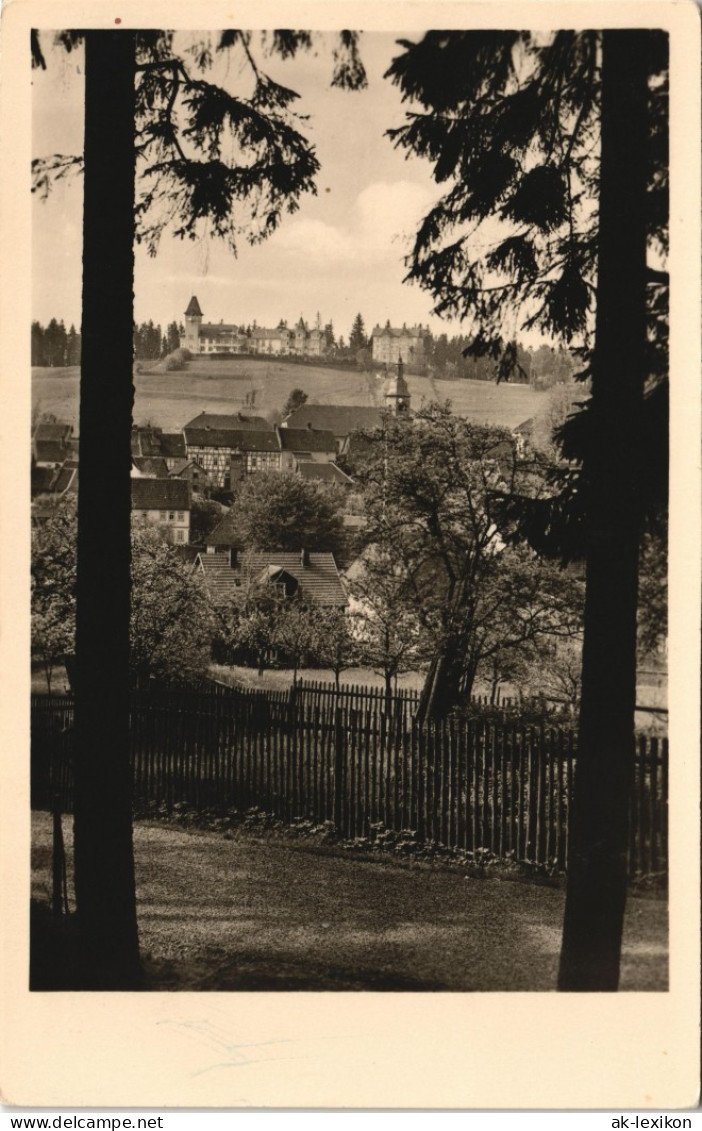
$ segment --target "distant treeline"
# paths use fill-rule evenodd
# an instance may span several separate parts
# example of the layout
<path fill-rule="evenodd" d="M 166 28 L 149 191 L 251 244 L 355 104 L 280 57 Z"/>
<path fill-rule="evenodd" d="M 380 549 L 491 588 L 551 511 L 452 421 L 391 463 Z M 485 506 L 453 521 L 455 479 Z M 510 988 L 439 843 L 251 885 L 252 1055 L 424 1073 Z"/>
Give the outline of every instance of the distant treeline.
<path fill-rule="evenodd" d="M 498 362 L 487 354 L 480 357 L 463 357 L 463 351 L 471 345 L 471 339 L 466 336 L 454 336 L 450 338 L 446 334 L 436 335 L 428 334 L 425 340 L 425 355 L 428 367 L 436 376 L 453 377 L 475 380 L 494 381 L 498 375 Z M 561 348 L 556 349 L 544 344 L 535 349 L 527 348 L 515 343 L 515 363 L 509 375 L 509 381 L 526 383 L 538 388 L 545 388 L 569 379 L 577 369 L 576 361 L 568 350 Z"/>
<path fill-rule="evenodd" d="M 46 327 L 36 320 L 31 324 L 31 365 L 40 367 L 73 366 L 80 364 L 81 348 L 81 336 L 73 324 L 67 331 L 64 322 L 52 318 Z M 136 360 L 158 360 L 179 348 L 184 329 L 174 321 L 167 326 L 164 334 L 160 325 L 150 321 L 134 326 L 134 355 Z"/>
<path fill-rule="evenodd" d="M 81 337 L 72 324 L 67 332 L 64 322 L 52 319 L 45 328 L 38 322 L 33 322 L 31 328 L 31 365 L 51 367 L 80 365 Z"/>
<path fill-rule="evenodd" d="M 498 375 L 498 363 L 492 356 L 464 357 L 463 352 L 471 343 L 470 337 L 458 335 L 449 338 L 447 334 L 434 335 L 427 331 L 425 338 L 425 372 L 441 377 L 494 381 Z M 534 349 L 515 344 L 515 361 L 508 380 L 526 383 L 538 388 L 545 388 L 569 379 L 578 367 L 570 351 L 559 347 L 555 349 L 545 344 Z M 52 319 L 46 327 L 37 322 L 32 322 L 31 341 L 31 365 L 36 366 L 67 366 L 80 364 L 80 335 L 72 324 L 67 332 L 64 322 Z M 136 361 L 157 361 L 178 349 L 184 336 L 184 326 L 174 321 L 168 324 L 164 333 L 161 325 L 150 321 L 134 326 L 134 356 Z M 370 348 L 366 345 L 355 351 L 334 340 L 331 323 L 327 329 L 331 336 L 330 353 L 319 364 L 355 365 L 366 370 L 374 368 Z M 286 357 L 286 361 L 294 361 L 295 357 Z M 299 359 L 307 364 L 311 359 Z"/>
<path fill-rule="evenodd" d="M 184 336 L 184 327 L 173 321 L 168 325 L 164 334 L 160 325 L 150 321 L 134 326 L 134 355 L 136 360 L 157 360 L 172 353 L 180 347 L 181 340 Z"/>

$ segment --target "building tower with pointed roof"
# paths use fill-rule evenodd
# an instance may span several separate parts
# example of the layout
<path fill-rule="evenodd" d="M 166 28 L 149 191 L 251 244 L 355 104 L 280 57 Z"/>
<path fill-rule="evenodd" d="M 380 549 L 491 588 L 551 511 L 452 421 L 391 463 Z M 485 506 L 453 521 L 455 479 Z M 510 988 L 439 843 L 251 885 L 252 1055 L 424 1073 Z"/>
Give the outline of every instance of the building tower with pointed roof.
<path fill-rule="evenodd" d="M 409 415 L 411 395 L 407 382 L 404 376 L 404 366 L 401 356 L 397 363 L 397 372 L 390 377 L 386 385 L 385 396 L 386 408 L 392 415 L 397 416 Z"/>
<path fill-rule="evenodd" d="M 203 315 L 199 305 L 197 297 L 193 295 L 185 312 L 185 335 L 182 346 L 194 354 L 200 353 L 200 331 Z"/>

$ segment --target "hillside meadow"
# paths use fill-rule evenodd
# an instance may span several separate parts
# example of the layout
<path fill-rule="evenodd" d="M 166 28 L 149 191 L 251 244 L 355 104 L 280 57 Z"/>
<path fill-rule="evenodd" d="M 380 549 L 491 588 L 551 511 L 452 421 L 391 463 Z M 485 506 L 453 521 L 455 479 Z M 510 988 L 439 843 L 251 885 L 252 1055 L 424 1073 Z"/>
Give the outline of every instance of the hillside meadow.
<path fill-rule="evenodd" d="M 135 375 L 135 397 L 134 420 L 138 423 L 150 422 L 169 431 L 175 431 L 201 412 L 224 413 L 240 410 L 264 415 L 281 410 L 291 390 L 302 387 L 311 403 L 362 405 L 382 405 L 384 381 L 379 375 L 295 363 L 280 359 L 231 358 L 220 361 L 204 358 L 192 360 L 184 372 L 166 373 L 162 364 L 141 363 L 141 372 Z M 456 413 L 474 422 L 499 425 L 512 429 L 526 419 L 543 412 L 548 400 L 548 394 L 535 391 L 528 386 L 457 380 L 449 381 L 409 375 L 408 380 L 414 409 L 432 401 L 450 400 Z M 32 369 L 32 408 L 42 414 L 52 414 L 78 427 L 79 372 L 77 367 Z"/>

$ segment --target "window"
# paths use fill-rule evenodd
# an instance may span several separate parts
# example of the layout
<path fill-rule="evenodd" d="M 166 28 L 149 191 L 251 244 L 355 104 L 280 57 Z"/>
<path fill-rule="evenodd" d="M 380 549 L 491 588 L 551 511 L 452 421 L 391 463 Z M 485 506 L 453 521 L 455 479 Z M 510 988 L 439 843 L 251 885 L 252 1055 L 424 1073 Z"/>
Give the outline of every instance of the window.
<path fill-rule="evenodd" d="M 162 521 L 166 521 L 166 512 L 162 511 L 160 512 L 159 513 L 159 520 Z"/>
<path fill-rule="evenodd" d="M 184 540 L 184 531 L 182 530 L 177 530 L 176 533 L 176 541 L 182 543 Z"/>
<path fill-rule="evenodd" d="M 184 513 L 183 511 L 179 511 L 178 513 L 177 511 L 177 517 L 178 521 L 184 521 Z"/>
<path fill-rule="evenodd" d="M 168 514 L 168 518 L 171 522 L 175 520 L 175 512 L 169 512 Z"/>

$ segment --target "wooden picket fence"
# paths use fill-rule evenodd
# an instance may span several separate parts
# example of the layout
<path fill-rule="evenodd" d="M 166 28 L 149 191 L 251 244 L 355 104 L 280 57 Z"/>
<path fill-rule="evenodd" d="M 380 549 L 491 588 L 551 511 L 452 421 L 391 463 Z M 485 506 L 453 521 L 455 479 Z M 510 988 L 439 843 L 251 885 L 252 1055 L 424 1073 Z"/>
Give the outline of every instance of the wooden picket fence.
<path fill-rule="evenodd" d="M 287 822 L 330 823 L 345 839 L 372 839 L 389 833 L 418 842 L 563 872 L 567 856 L 569 820 L 576 755 L 573 732 L 541 724 L 525 726 L 475 717 L 419 727 L 410 716 L 407 698 L 391 703 L 382 695 L 364 697 L 355 691 L 331 696 L 309 687 L 294 693 L 161 690 L 133 696 L 131 720 L 135 807 L 140 811 L 157 804 L 169 812 L 182 805 L 200 812 L 259 809 Z M 641 737 L 637 741 L 635 781 L 631 807 L 630 870 L 632 875 L 666 872 L 668 741 Z M 70 697 L 32 698 L 32 800 L 35 807 L 57 806 L 68 812 L 72 804 L 71 746 L 72 702 Z"/>

